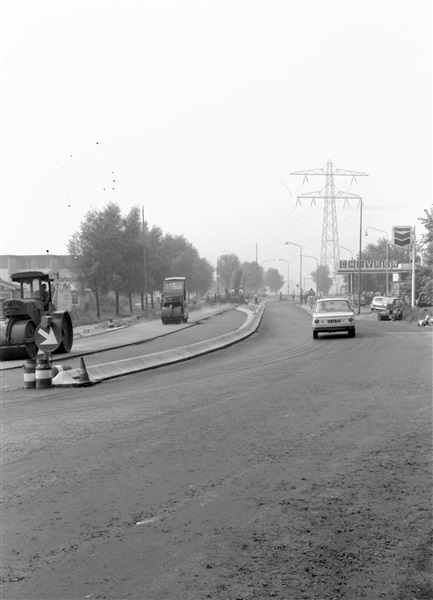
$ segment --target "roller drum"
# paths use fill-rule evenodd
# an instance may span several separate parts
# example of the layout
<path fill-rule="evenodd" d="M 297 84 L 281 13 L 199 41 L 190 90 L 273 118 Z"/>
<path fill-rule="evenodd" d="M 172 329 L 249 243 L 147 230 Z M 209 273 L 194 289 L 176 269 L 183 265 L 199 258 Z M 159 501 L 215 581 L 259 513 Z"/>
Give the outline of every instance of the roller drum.
<path fill-rule="evenodd" d="M 18 319 L 2 322 L 0 326 L 0 356 L 1 360 L 10 360 L 35 359 L 38 353 L 38 349 L 34 340 L 35 331 L 36 327 L 33 321 L 26 319 Z"/>

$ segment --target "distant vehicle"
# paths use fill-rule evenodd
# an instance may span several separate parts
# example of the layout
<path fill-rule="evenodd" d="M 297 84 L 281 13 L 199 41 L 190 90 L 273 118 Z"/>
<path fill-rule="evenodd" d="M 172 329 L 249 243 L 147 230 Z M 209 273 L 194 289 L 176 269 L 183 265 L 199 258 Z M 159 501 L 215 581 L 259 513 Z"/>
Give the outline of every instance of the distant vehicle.
<path fill-rule="evenodd" d="M 228 293 L 226 292 L 227 297 L 227 301 L 235 303 L 243 303 L 245 300 L 245 290 L 246 270 L 237 270 L 232 273 Z"/>
<path fill-rule="evenodd" d="M 433 306 L 433 298 L 428 296 L 426 293 L 420 293 L 417 298 L 415 302 L 415 305 L 420 308 L 429 307 Z"/>
<path fill-rule="evenodd" d="M 312 321 L 313 338 L 317 339 L 319 333 L 324 333 L 347 332 L 350 337 L 355 337 L 356 333 L 355 328 L 355 314 L 348 300 L 342 297 L 331 297 L 317 300 L 313 310 Z"/>
<path fill-rule="evenodd" d="M 372 312 L 383 309 L 385 306 L 384 300 L 385 298 L 380 296 L 376 296 L 375 298 L 374 296 L 370 304 L 371 313 Z"/>
<path fill-rule="evenodd" d="M 164 325 L 172 322 L 176 323 L 187 322 L 189 317 L 189 312 L 187 304 L 187 298 L 186 277 L 170 277 L 164 279 L 161 300 L 161 320 Z"/>
<path fill-rule="evenodd" d="M 378 311 L 377 318 L 379 320 L 401 320 L 402 318 L 404 309 L 409 306 L 403 298 L 398 298 L 390 297 L 388 298 L 383 298 L 384 303 L 384 307 Z"/>

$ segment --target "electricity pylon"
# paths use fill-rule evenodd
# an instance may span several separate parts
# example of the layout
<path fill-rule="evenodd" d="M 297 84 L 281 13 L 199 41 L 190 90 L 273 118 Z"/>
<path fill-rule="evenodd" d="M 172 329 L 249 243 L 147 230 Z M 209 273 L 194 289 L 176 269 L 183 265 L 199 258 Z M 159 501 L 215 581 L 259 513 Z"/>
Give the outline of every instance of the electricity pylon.
<path fill-rule="evenodd" d="M 304 181 L 308 181 L 308 176 L 313 175 L 326 175 L 325 187 L 317 192 L 311 192 L 303 194 L 297 197 L 297 203 L 306 198 L 311 198 L 311 204 L 316 204 L 316 199 L 325 199 L 324 207 L 322 231 L 321 260 L 320 265 L 327 265 L 332 273 L 338 268 L 339 262 L 339 248 L 338 231 L 336 207 L 336 200 L 344 199 L 346 204 L 350 200 L 357 200 L 362 203 L 362 198 L 359 196 L 350 192 L 343 192 L 334 185 L 334 176 L 352 176 L 352 181 L 356 181 L 356 176 L 367 176 L 368 174 L 360 172 L 340 169 L 335 166 L 329 159 L 327 163 L 323 168 L 292 172 L 291 175 L 304 175 Z"/>

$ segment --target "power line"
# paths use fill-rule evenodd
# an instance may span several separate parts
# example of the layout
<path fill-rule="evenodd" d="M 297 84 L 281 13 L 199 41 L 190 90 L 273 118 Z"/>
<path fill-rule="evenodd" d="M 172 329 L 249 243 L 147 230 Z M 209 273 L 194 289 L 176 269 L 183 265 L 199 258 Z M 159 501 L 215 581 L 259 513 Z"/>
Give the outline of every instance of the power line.
<path fill-rule="evenodd" d="M 338 229 L 336 209 L 336 200 L 344 199 L 346 204 L 351 200 L 357 200 L 362 203 L 362 198 L 359 196 L 350 192 L 344 192 L 337 188 L 334 182 L 334 177 L 339 176 L 350 176 L 356 183 L 356 177 L 361 176 L 367 176 L 368 174 L 355 171 L 341 169 L 337 167 L 329 160 L 323 168 L 292 172 L 291 175 L 302 175 L 308 183 L 308 176 L 316 176 L 320 175 L 326 177 L 325 186 L 319 191 L 302 194 L 297 197 L 297 205 L 303 199 L 307 198 L 311 199 L 311 205 L 316 204 L 316 199 L 324 199 L 324 205 L 322 229 L 321 258 L 320 264 L 329 266 L 331 272 L 335 271 L 337 267 L 339 259 L 339 248 Z"/>

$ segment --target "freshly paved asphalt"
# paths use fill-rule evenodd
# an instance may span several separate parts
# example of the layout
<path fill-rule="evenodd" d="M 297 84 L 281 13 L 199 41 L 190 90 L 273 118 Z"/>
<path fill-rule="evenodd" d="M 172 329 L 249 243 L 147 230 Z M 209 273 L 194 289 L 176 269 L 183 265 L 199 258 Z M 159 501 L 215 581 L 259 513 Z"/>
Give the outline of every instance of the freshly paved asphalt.
<path fill-rule="evenodd" d="M 104 358 L 110 355 L 109 350 L 120 349 L 116 354 L 116 359 L 102 364 L 86 366 L 88 378 L 95 383 L 104 380 L 166 365 L 185 360 L 229 346 L 249 336 L 257 330 L 265 307 L 263 304 L 236 308 L 232 305 L 221 305 L 217 307 L 206 307 L 192 312 L 188 323 L 164 326 L 159 320 L 140 322 L 134 321 L 133 324 L 103 329 L 99 326 L 85 326 L 74 329 L 74 341 L 73 352 L 66 355 L 55 355 L 51 356 L 57 364 L 69 362 L 71 358 L 92 355 L 90 363 L 94 363 L 99 352 L 104 352 Z M 80 376 L 81 362 L 80 367 L 66 371 L 53 379 L 53 385 L 73 385 Z M 18 361 L 4 361 L 1 365 L 2 371 L 13 371 L 16 379 L 16 370 L 23 367 L 24 360 Z M 152 353 L 153 344 L 148 345 L 143 343 L 161 338 L 167 340 L 162 346 L 165 350 Z M 188 336 L 175 334 L 186 329 L 192 331 Z M 129 346 L 129 358 L 121 358 L 120 354 L 125 355 Z M 209 327 L 195 327 L 208 322 Z M 137 345 L 144 344 L 138 353 Z M 7 373 L 2 373 L 4 384 Z M 186 338 L 191 342 L 185 345 Z"/>

